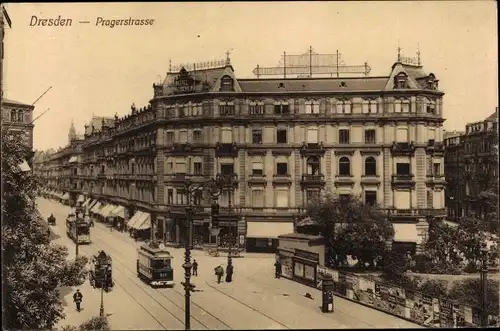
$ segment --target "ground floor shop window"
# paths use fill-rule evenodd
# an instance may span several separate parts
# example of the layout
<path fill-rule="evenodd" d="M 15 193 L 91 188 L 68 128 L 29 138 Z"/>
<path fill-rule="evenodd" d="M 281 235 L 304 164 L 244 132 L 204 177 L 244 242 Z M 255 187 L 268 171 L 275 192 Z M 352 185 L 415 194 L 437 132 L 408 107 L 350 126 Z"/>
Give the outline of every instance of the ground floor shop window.
<path fill-rule="evenodd" d="M 280 258 L 280 262 L 282 266 L 282 276 L 289 278 L 292 278 L 293 274 L 292 269 L 293 262 L 291 257 L 287 256 L 282 256 L 281 254 Z"/>

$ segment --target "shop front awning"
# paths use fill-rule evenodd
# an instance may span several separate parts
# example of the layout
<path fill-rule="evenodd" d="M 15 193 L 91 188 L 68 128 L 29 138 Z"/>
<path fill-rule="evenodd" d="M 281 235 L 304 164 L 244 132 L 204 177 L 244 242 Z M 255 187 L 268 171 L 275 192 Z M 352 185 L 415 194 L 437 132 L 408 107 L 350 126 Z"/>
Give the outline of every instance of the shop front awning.
<path fill-rule="evenodd" d="M 151 228 L 151 215 L 148 213 L 144 213 L 143 211 L 143 214 L 139 220 L 134 224 L 136 229 L 139 230 L 145 230 Z"/>
<path fill-rule="evenodd" d="M 79 195 L 78 200 L 77 198 L 77 202 L 81 203 L 85 201 L 85 199 L 83 195 Z"/>
<path fill-rule="evenodd" d="M 77 156 L 71 156 L 71 157 L 68 162 L 69 163 L 76 163 L 78 161 Z"/>
<path fill-rule="evenodd" d="M 87 206 L 90 210 L 91 209 L 96 205 L 97 201 L 98 200 L 90 200 L 90 201 Z"/>
<path fill-rule="evenodd" d="M 93 213 L 97 213 L 101 207 L 101 203 L 97 202 L 91 209 L 90 211 Z"/>
<path fill-rule="evenodd" d="M 69 194 L 68 193 L 64 193 L 61 198 L 63 200 L 69 200 Z"/>
<path fill-rule="evenodd" d="M 102 209 L 101 209 L 100 213 L 103 217 L 107 217 L 110 216 L 110 212 L 117 206 L 111 204 L 109 205 L 108 205 Z"/>
<path fill-rule="evenodd" d="M 119 217 L 124 219 L 125 217 L 125 208 L 122 206 L 116 206 L 116 208 L 115 208 L 111 211 L 111 215 L 109 216 Z"/>
<path fill-rule="evenodd" d="M 252 238 L 275 238 L 277 239 L 279 235 L 293 233 L 294 229 L 293 222 L 247 222 L 247 237 Z"/>
<path fill-rule="evenodd" d="M 83 202 L 82 207 L 88 207 L 91 201 L 91 199 L 89 198 L 87 199 L 86 199 L 84 203 Z"/>
<path fill-rule="evenodd" d="M 394 236 L 393 241 L 396 242 L 407 242 L 420 244 L 421 242 L 421 238 L 418 234 L 416 224 L 393 223 L 394 232 Z"/>
<path fill-rule="evenodd" d="M 138 211 L 137 211 L 129 221 L 128 220 L 127 226 L 135 229 L 135 227 L 134 227 L 138 220 L 142 217 L 143 213 L 144 212 Z"/>

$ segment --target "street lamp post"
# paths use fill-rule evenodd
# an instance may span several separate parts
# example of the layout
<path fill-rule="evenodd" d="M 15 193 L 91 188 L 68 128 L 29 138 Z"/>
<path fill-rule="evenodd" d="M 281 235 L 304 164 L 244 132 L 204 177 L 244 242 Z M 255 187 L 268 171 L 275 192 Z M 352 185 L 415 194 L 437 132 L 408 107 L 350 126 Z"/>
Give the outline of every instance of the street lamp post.
<path fill-rule="evenodd" d="M 106 281 L 107 277 L 108 270 L 108 266 L 106 266 L 106 268 L 104 271 L 104 276 L 101 282 L 101 293 L 100 310 L 100 317 L 104 317 L 104 304 L 103 299 L 104 285 Z"/>
<path fill-rule="evenodd" d="M 482 327 L 488 327 L 488 317 L 487 300 L 488 282 L 487 284 L 488 262 L 488 251 L 487 244 L 483 241 L 481 248 L 481 257 L 482 263 L 480 276 L 481 274 L 481 317 L 480 319 Z"/>

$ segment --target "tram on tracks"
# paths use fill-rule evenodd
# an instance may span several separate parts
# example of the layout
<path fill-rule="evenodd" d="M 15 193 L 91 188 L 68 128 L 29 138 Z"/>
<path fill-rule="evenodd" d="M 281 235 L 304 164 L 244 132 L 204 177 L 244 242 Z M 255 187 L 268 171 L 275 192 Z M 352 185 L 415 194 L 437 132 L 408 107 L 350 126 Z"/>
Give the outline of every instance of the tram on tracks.
<path fill-rule="evenodd" d="M 69 238 L 71 238 L 75 243 L 82 244 L 91 244 L 90 235 L 90 227 L 88 222 L 83 219 L 78 217 L 74 214 L 69 214 L 66 220 L 66 232 Z"/>
<path fill-rule="evenodd" d="M 153 287 L 174 287 L 172 261 L 173 257 L 163 244 L 149 243 L 145 243 L 138 248 L 137 269 L 137 276 L 148 284 Z"/>

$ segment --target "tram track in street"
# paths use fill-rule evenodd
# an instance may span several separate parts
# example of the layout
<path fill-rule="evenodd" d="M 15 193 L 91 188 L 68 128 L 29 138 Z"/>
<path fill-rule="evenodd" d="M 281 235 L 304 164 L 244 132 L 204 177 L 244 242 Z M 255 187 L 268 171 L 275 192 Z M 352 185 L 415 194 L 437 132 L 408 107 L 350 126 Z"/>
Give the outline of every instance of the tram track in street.
<path fill-rule="evenodd" d="M 212 286 L 207 282 L 206 283 L 208 286 L 224 296 L 255 312 L 276 324 L 282 326 L 283 329 L 291 329 L 283 323 L 275 319 L 242 301 L 235 298 Z M 207 311 L 199 305 L 192 301 L 191 302 L 192 306 L 198 307 L 202 311 L 202 315 L 208 314 L 217 320 L 221 323 L 227 326 L 227 328 L 232 329 L 233 328 L 211 313 Z M 184 299 L 184 294 L 172 288 L 171 290 L 177 294 Z M 164 294 L 157 290 L 155 290 L 159 293 L 177 306 L 174 302 L 167 298 Z M 129 245 L 129 242 L 123 239 L 118 237 L 119 240 Z M 113 247 L 111 248 L 116 251 L 122 256 L 124 255 Z M 132 271 L 130 268 L 126 267 L 127 269 Z M 179 307 L 180 309 L 185 310 L 183 308 Z M 111 247 L 108 243 L 107 245 Z M 101 223 L 101 225 L 105 225 Z"/>
<path fill-rule="evenodd" d="M 191 318 L 202 326 L 208 330 L 214 329 L 223 330 L 229 330 L 234 328 L 232 327 L 213 314 L 209 312 L 203 308 L 199 305 L 191 301 L 192 306 L 196 307 L 201 310 L 197 315 L 205 316 L 209 316 L 213 319 L 211 325 L 207 327 L 206 323 L 200 321 L 199 318 L 193 316 L 193 313 L 191 313 Z M 179 318 L 161 303 L 156 299 L 146 290 L 142 288 L 138 284 L 146 285 L 143 281 L 139 281 L 135 278 L 133 278 L 126 276 L 127 278 L 145 293 L 171 314 L 184 325 L 184 321 Z M 185 309 L 174 301 L 169 298 L 163 293 L 157 289 L 150 288 L 151 291 L 160 294 L 163 298 L 169 302 L 174 306 L 181 311 L 183 316 L 185 312 Z M 106 241 L 95 234 L 91 236 L 98 239 L 101 243 L 97 245 L 102 246 L 102 242 L 106 246 L 110 247 L 112 251 L 117 252 L 121 257 L 123 254 L 115 248 L 105 242 Z M 129 267 L 120 259 L 112 259 L 114 260 L 118 260 L 118 263 L 124 267 L 125 269 L 134 274 L 136 274 L 136 270 L 134 270 Z M 184 294 L 177 291 L 172 287 L 168 292 L 173 292 L 179 295 L 184 299 Z M 213 327 L 212 324 L 219 324 L 218 327 Z M 117 268 L 118 271 L 123 268 Z M 213 323 L 215 319 L 215 323 Z"/>
<path fill-rule="evenodd" d="M 285 329 L 291 329 L 288 326 L 264 313 L 240 300 L 231 296 L 220 290 L 215 287 L 211 286 L 208 282 L 204 282 L 212 289 L 225 296 L 226 297 L 231 299 L 259 314 L 263 316 L 273 322 L 277 324 L 282 326 Z M 231 327 L 212 314 L 211 314 L 204 309 L 203 308 L 192 301 L 192 305 L 199 307 L 200 309 L 209 314 L 220 321 L 220 322 L 226 324 L 230 329 Z M 184 298 L 184 293 L 178 292 L 177 290 L 173 289 L 172 290 L 183 298 Z M 125 243 L 130 244 L 125 240 L 121 238 L 120 238 L 118 239 Z M 100 223 L 103 225 L 105 224 Z"/>

